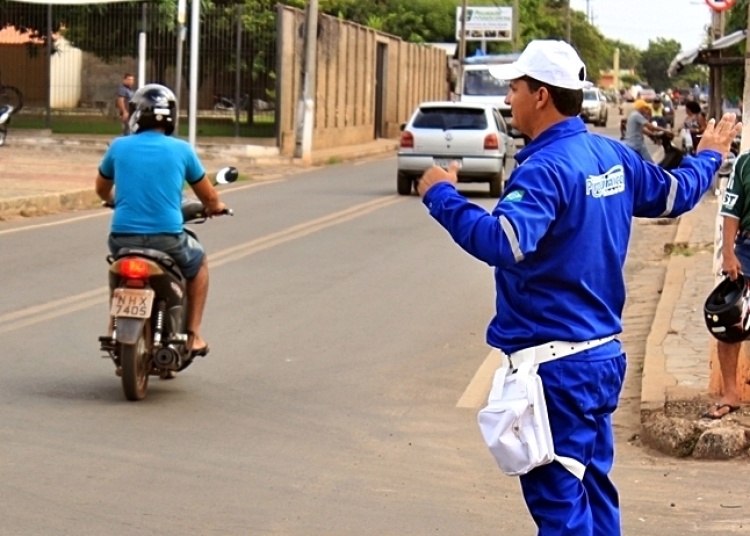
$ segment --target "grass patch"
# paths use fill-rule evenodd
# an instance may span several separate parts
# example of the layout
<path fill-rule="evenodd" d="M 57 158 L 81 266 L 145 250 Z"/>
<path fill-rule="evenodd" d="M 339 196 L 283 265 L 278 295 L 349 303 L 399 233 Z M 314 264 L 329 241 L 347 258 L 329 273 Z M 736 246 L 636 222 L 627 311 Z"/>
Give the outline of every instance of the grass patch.
<path fill-rule="evenodd" d="M 331 156 L 326 160 L 326 164 L 329 165 L 333 165 L 342 163 L 343 159 L 337 156 Z"/>
<path fill-rule="evenodd" d="M 199 117 L 197 121 L 197 136 L 208 137 L 234 137 L 236 133 L 241 137 L 262 138 L 275 136 L 275 124 L 272 117 L 258 117 L 253 125 L 241 122 L 236 130 L 233 117 Z M 50 116 L 50 127 L 53 134 L 103 135 L 114 136 L 121 133 L 121 125 L 119 119 L 102 115 L 55 115 Z M 41 114 L 28 114 L 22 113 L 13 117 L 11 128 L 26 129 L 47 129 L 46 117 Z M 179 136 L 189 136 L 189 124 L 187 118 L 180 118 L 178 129 Z"/>
<path fill-rule="evenodd" d="M 667 255 L 680 256 L 684 256 L 688 257 L 700 252 L 713 252 L 714 247 L 713 244 L 695 244 L 691 245 L 686 243 L 669 243 L 664 245 L 664 250 Z"/>

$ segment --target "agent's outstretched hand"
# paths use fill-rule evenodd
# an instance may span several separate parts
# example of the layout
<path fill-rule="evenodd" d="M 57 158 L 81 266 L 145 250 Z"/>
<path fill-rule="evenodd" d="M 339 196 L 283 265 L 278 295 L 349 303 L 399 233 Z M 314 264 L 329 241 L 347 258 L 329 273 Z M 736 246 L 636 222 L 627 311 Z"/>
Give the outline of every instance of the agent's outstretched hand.
<path fill-rule="evenodd" d="M 713 118 L 708 121 L 706 128 L 702 135 L 701 140 L 696 149 L 696 153 L 706 150 L 713 150 L 722 154 L 722 158 L 726 158 L 733 140 L 741 133 L 742 127 L 742 122 L 736 122 L 736 114 L 732 113 L 727 113 L 717 122 Z"/>
<path fill-rule="evenodd" d="M 448 182 L 453 184 L 457 184 L 457 174 L 459 167 L 458 162 L 452 161 L 449 165 L 447 171 L 441 167 L 434 165 L 425 171 L 422 176 L 418 181 L 417 186 L 417 191 L 422 198 L 430 188 L 435 184 L 441 182 Z"/>

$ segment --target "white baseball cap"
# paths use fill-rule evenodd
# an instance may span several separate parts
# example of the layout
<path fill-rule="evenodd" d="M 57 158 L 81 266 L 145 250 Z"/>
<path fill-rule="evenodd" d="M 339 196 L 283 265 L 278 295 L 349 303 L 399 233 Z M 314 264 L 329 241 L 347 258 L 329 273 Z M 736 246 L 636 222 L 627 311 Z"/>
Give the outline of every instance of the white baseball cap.
<path fill-rule="evenodd" d="M 591 83 L 586 80 L 586 66 L 571 45 L 563 41 L 555 40 L 535 40 L 530 42 L 520 56 L 517 61 L 509 64 L 490 66 L 489 71 L 492 76 L 501 80 L 513 80 L 527 76 L 553 86 L 567 89 L 578 90 L 591 87 Z"/>

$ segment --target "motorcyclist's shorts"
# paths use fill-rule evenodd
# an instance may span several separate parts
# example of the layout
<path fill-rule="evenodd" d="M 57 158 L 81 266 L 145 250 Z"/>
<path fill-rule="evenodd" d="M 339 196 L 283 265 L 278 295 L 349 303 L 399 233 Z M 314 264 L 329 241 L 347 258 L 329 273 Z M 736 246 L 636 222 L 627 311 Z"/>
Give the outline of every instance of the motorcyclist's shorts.
<path fill-rule="evenodd" d="M 205 254 L 203 247 L 195 238 L 184 232 L 179 234 L 164 234 L 142 235 L 113 233 L 109 235 L 108 245 L 110 252 L 114 255 L 123 247 L 138 247 L 154 249 L 165 253 L 174 259 L 184 276 L 188 279 L 193 279 L 197 275 L 203 261 Z"/>

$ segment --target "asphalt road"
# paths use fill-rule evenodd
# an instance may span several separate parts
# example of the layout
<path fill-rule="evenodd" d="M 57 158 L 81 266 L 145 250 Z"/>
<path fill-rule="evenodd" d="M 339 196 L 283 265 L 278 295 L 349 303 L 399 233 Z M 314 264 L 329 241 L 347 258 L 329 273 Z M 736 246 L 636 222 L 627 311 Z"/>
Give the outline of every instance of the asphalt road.
<path fill-rule="evenodd" d="M 0 535 L 292 535 L 297 536 L 534 534 L 534 527 L 522 501 L 516 480 L 502 476 L 483 445 L 474 419 L 481 402 L 467 403 L 466 393 L 488 353 L 483 334 L 493 306 L 492 271 L 457 248 L 416 198 L 395 196 L 395 159 L 331 166 L 263 183 L 243 183 L 224 190 L 224 199 L 237 213 L 196 228 L 211 258 L 211 290 L 203 328 L 212 353 L 169 382 L 152 379 L 145 401 L 125 402 L 112 363 L 100 357 L 96 340 L 107 324 L 105 242 L 109 213 L 95 210 L 0 224 L 0 269 L 4 296 L 0 304 L 3 368 L 0 377 Z M 638 223 L 626 272 L 632 288 L 624 338 L 631 355 L 630 384 L 617 417 L 619 453 L 615 476 L 622 489 L 626 535 L 725 534 L 748 531 L 748 496 L 738 462 L 712 464 L 664 459 L 628 442 L 637 432 L 638 361 L 656 303 L 664 267 L 661 246 L 673 236 L 674 226 Z M 488 208 L 493 205 L 482 186 L 461 186 L 474 201 Z"/>

